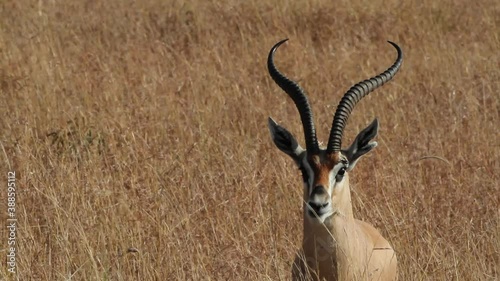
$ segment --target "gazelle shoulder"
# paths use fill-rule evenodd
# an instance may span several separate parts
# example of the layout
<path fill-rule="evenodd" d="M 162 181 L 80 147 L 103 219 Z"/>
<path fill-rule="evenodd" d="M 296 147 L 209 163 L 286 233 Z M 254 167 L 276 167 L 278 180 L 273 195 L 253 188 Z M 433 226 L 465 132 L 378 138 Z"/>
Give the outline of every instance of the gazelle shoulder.
<path fill-rule="evenodd" d="M 368 223 L 360 220 L 356 220 L 356 223 L 361 230 L 365 233 L 366 233 L 367 237 L 372 243 L 374 248 L 392 248 L 388 241 L 387 241 L 375 227 Z"/>

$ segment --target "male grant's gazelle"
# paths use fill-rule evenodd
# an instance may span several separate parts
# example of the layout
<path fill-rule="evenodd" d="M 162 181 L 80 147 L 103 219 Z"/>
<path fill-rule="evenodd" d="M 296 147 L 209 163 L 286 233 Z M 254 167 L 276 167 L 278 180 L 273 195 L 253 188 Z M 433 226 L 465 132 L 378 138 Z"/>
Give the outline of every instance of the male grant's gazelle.
<path fill-rule="evenodd" d="M 344 150 L 341 149 L 343 132 L 348 118 L 356 104 L 365 96 L 393 78 L 402 64 L 403 56 L 400 47 L 389 41 L 397 50 L 398 56 L 394 64 L 380 75 L 361 82 L 350 88 L 341 100 L 335 113 L 328 143 L 326 149 L 319 147 L 316 135 L 312 111 L 305 93 L 299 85 L 279 72 L 275 66 L 273 59 L 276 49 L 288 39 L 286 39 L 274 45 L 269 54 L 267 63 L 269 72 L 274 81 L 292 98 L 300 114 L 305 136 L 306 149 L 302 148 L 290 132 L 269 117 L 269 127 L 273 141 L 279 149 L 290 156 L 301 170 L 304 184 L 303 237 L 302 249 L 297 256 L 293 265 L 292 276 L 294 280 L 302 280 L 310 278 L 324 280 L 397 280 L 396 272 L 397 262 L 395 253 L 388 241 L 372 226 L 365 222 L 354 219 L 351 200 L 348 174 L 362 156 L 377 146 L 377 142 L 369 142 L 377 135 L 378 129 L 377 119 L 358 134 L 351 146 Z"/>

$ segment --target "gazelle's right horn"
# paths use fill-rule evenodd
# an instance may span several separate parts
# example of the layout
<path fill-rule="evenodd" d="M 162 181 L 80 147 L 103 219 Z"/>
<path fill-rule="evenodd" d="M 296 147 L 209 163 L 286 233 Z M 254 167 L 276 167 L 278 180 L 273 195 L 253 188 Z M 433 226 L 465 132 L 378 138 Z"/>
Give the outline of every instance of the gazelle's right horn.
<path fill-rule="evenodd" d="M 314 153 L 318 151 L 319 148 L 315 128 L 312 111 L 306 95 L 305 94 L 303 89 L 295 82 L 289 79 L 278 71 L 274 64 L 273 58 L 276 50 L 279 46 L 289 39 L 284 39 L 273 46 L 269 53 L 267 63 L 269 74 L 278 86 L 286 92 L 294 102 L 299 112 L 303 126 L 307 151 Z"/>

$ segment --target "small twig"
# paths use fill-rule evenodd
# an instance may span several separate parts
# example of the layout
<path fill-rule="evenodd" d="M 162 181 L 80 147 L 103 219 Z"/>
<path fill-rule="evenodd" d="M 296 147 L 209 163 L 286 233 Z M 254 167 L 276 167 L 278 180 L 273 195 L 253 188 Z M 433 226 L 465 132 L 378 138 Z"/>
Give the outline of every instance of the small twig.
<path fill-rule="evenodd" d="M 437 159 L 442 161 L 446 163 L 451 166 L 451 164 L 447 159 L 437 156 L 424 156 L 420 158 L 416 161 L 419 161 L 429 159 Z"/>

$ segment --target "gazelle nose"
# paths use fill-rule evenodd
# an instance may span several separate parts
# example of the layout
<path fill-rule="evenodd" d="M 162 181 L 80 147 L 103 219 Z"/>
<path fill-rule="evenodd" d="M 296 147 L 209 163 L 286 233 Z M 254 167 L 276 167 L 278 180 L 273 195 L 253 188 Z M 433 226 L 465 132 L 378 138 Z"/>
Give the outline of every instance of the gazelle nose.
<path fill-rule="evenodd" d="M 316 195 L 320 195 L 320 196 L 326 193 L 326 190 L 323 185 L 316 185 L 313 189 L 311 194 L 312 196 Z"/>
<path fill-rule="evenodd" d="M 311 208 L 312 209 L 318 214 L 322 213 L 321 212 L 320 210 L 327 207 L 330 203 L 331 202 L 322 203 L 318 203 L 311 201 L 308 203 Z"/>

